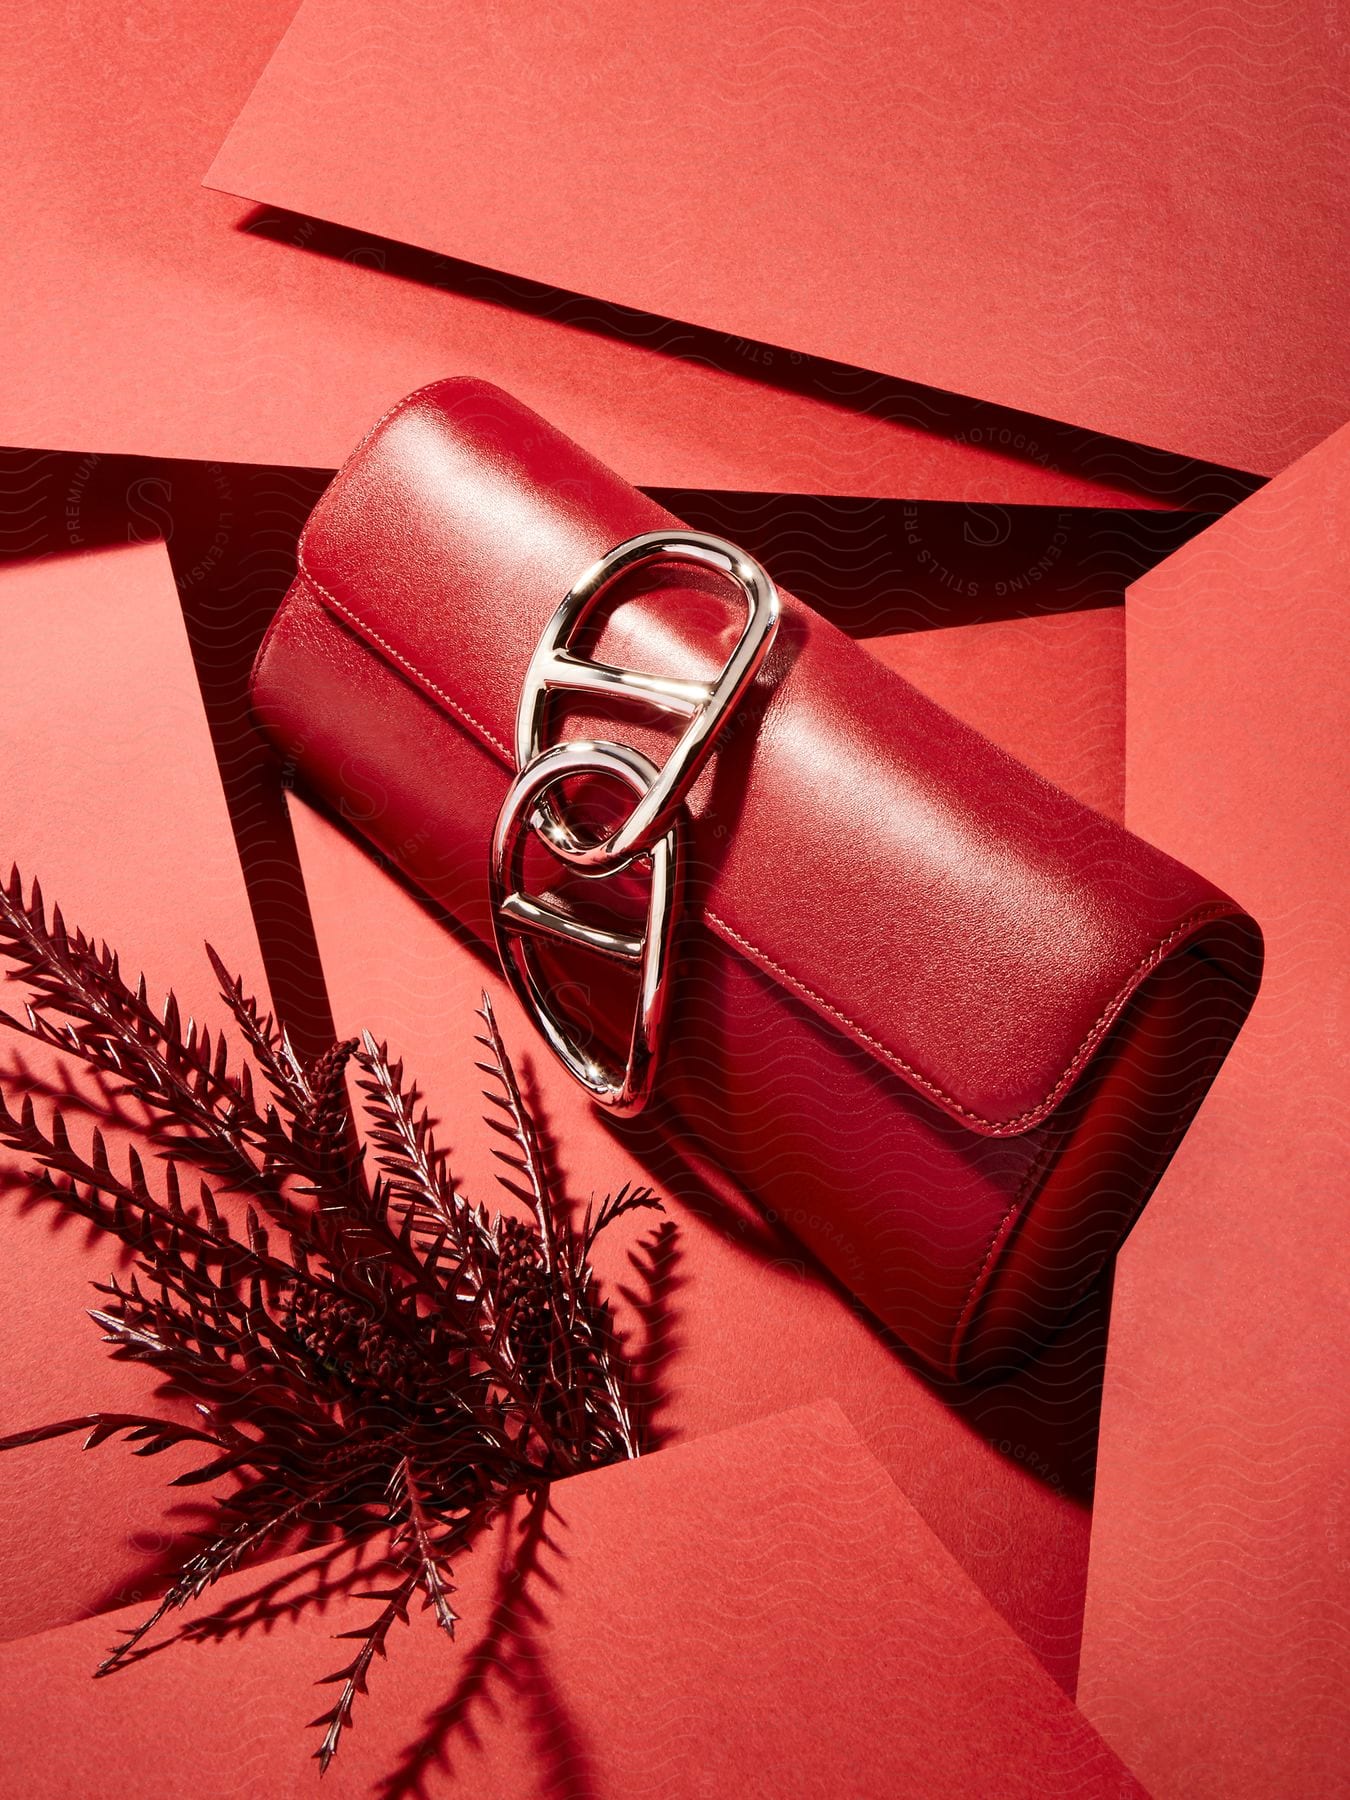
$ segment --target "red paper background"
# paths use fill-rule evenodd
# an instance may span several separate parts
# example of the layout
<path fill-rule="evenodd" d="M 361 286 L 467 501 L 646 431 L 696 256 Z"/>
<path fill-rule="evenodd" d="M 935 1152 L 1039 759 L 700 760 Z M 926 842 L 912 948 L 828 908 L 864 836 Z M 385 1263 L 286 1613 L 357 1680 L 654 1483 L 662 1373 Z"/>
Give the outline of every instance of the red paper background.
<path fill-rule="evenodd" d="M 0 780 L 8 850 L 157 983 L 209 996 L 199 939 L 209 934 L 313 1047 L 338 1018 L 389 1032 L 431 1088 L 460 1172 L 476 1194 L 493 1191 L 474 1092 L 462 1083 L 482 965 L 321 819 L 299 809 L 295 844 L 240 704 L 249 646 L 287 579 L 296 528 L 321 484 L 325 468 L 405 389 L 453 370 L 499 379 L 698 522 L 741 538 L 930 694 L 1105 811 L 1128 822 L 1233 889 L 1266 926 L 1272 957 L 1259 1009 L 1121 1263 L 1090 1555 L 1088 1506 L 1106 1325 L 1100 1294 L 1032 1376 L 979 1397 L 932 1388 L 802 1255 L 743 1206 L 666 1170 L 682 1250 L 666 1272 L 669 1450 L 577 1500 L 573 1580 L 548 1625 L 569 1702 L 590 1713 L 608 1791 L 784 1792 L 786 1761 L 803 1791 L 900 1793 L 1136 1792 L 1005 1626 L 1070 1690 L 1083 1631 L 1082 1705 L 1159 1799 L 1349 1793 L 1350 1508 L 1344 1315 L 1345 839 L 1349 438 L 1328 442 L 1117 601 L 1143 530 L 1131 507 L 1230 505 L 1249 480 L 1051 421 L 1058 418 L 1260 470 L 1280 467 L 1344 417 L 1344 30 L 1328 9 L 1242 5 L 1222 13 L 895 13 L 866 21 L 753 9 L 644 11 L 548 14 L 314 0 L 249 98 L 291 10 L 285 0 L 234 0 L 213 9 L 20 2 L 0 24 L 7 71 L 0 439 L 42 450 L 5 465 L 0 513 Z M 2 1792 L 310 1793 L 298 1740 L 334 1614 L 154 1660 L 110 1685 L 86 1679 L 114 1621 L 59 1626 L 152 1585 L 170 1538 L 162 1487 L 178 1453 L 148 1464 L 69 1443 L 0 1459 Z M 109 1246 L 1 1208 L 0 1432 L 92 1405 L 145 1404 L 144 1376 L 107 1360 L 84 1313 Z M 528 1669 L 465 1792 L 528 1792 L 542 1765 L 579 1793 L 595 1767 L 540 1720 Z M 332 1779 L 359 1791 L 444 1686 L 443 1649 L 424 1630 L 391 1682 L 385 1725 L 355 1739 Z M 540 1106 L 578 1184 L 639 1173 L 560 1079 L 538 1068 Z M 198 185 L 238 109 L 245 108 L 212 179 L 271 204 L 263 213 Z M 762 1422 L 803 1399 L 838 1399 L 850 1423 L 820 1412 Z M 1066 515 L 1077 547 L 1033 576 Z M 467 1573 L 466 1600 L 490 1604 L 488 1562 Z M 848 24 L 848 80 L 822 82 Z M 841 496 L 903 496 L 889 511 Z"/>
<path fill-rule="evenodd" d="M 1126 1800 L 1143 1792 L 1017 1639 L 990 1610 L 831 1405 L 806 1408 L 558 1485 L 533 1571 L 514 1592 L 497 1574 L 491 1541 L 465 1562 L 458 1602 L 465 1619 L 451 1646 L 424 1615 L 397 1637 L 322 1788 L 324 1796 L 568 1796 L 570 1800 L 741 1796 L 891 1800 L 900 1793 L 959 1800 L 980 1792 L 1008 1800 Z M 118 1619 L 99 1619 L 0 1650 L 0 1739 L 14 1747 L 3 1791 L 42 1800 L 99 1790 L 150 1800 L 279 1800 L 316 1791 L 302 1727 L 325 1702 L 307 1684 L 345 1659 L 330 1634 L 371 1609 L 336 1592 L 325 1610 L 288 1615 L 283 1594 L 270 1620 L 201 1647 L 179 1646 L 100 1684 L 87 1675 Z M 257 1577 L 222 1583 L 221 1601 L 250 1591 Z"/>
<path fill-rule="evenodd" d="M 106 936 L 159 993 L 176 984 L 199 1019 L 214 1024 L 220 1015 L 202 949 L 204 937 L 218 943 L 263 995 L 266 991 L 242 875 L 169 563 L 162 544 L 152 542 L 6 566 L 0 573 L 0 790 L 5 796 L 4 851 L 61 903 L 68 921 Z M 167 1543 L 165 1481 L 187 1464 L 177 1450 L 154 1462 L 137 1461 L 116 1448 L 82 1458 L 73 1440 L 0 1458 L 0 1503 L 5 1547 L 0 1562 L 0 1637 L 44 1627 L 118 1595 L 125 1580 L 154 1562 Z M 12 1183 L 28 1159 L 0 1152 L 0 1259 L 6 1296 L 0 1311 L 0 1435 L 99 1408 L 146 1409 L 154 1388 L 143 1367 L 109 1361 L 86 1310 L 99 1301 L 89 1284 L 106 1280 L 119 1261 L 115 1246 L 48 1212 L 22 1209 Z M 4 1033 L 3 1067 L 52 1076 L 59 1060 Z M 83 1143 L 93 1120 L 75 1127 Z"/>
<path fill-rule="evenodd" d="M 1140 453 L 831 367 L 766 366 L 752 347 L 533 289 L 442 258 L 410 259 L 394 247 L 203 191 L 201 176 L 292 12 L 290 0 L 241 0 L 195 9 L 139 0 L 109 10 L 80 0 L 13 0 L 0 24 L 7 179 L 0 188 L 0 444 L 335 467 L 383 409 L 419 384 L 452 373 L 483 375 L 518 393 L 636 481 L 749 489 L 1097 504 L 1159 490 L 1169 503 L 1202 504 L 1233 481 Z"/>
<path fill-rule="evenodd" d="M 1324 10 L 1282 0 L 1193 14 L 1163 0 L 1130 5 L 952 7 L 941 0 L 837 11 L 754 0 L 667 0 L 655 6 L 612 0 L 542 11 L 527 0 L 500 0 L 491 7 L 413 0 L 386 11 L 365 0 L 306 0 L 210 171 L 212 185 L 753 341 L 826 357 L 1217 462 L 1270 473 L 1307 449 L 1350 412 L 1345 263 L 1350 116 L 1344 84 L 1345 32 Z"/>
<path fill-rule="evenodd" d="M 1207 871 L 1254 910 L 1268 939 L 1264 986 L 1242 1036 L 1119 1264 L 1110 1342 L 1081 1689 L 1085 1709 L 1158 1796 L 1332 1795 L 1350 1792 L 1345 1753 L 1350 1740 L 1350 1437 L 1345 1115 L 1350 1098 L 1350 931 L 1347 926 L 1350 669 L 1350 432 L 1343 431 L 1131 589 L 1128 598 L 1128 822 Z"/>

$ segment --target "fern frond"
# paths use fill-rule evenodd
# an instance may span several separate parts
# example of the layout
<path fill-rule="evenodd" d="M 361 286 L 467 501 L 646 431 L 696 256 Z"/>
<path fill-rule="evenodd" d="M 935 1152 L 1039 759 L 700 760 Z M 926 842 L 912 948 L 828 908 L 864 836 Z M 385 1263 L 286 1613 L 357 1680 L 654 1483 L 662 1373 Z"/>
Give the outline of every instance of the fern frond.
<path fill-rule="evenodd" d="M 165 1395 L 192 1403 L 188 1418 L 115 1411 L 82 1413 L 0 1438 L 0 1453 L 82 1434 L 86 1449 L 117 1439 L 138 1457 L 199 1445 L 202 1453 L 172 1483 L 201 1492 L 208 1523 L 157 1604 L 111 1648 L 96 1672 L 105 1676 L 194 1631 L 156 1635 L 156 1627 L 237 1569 L 288 1544 L 378 1544 L 387 1584 L 361 1597 L 381 1602 L 375 1618 L 344 1634 L 357 1648 L 329 1681 L 339 1691 L 321 1719 L 320 1768 L 328 1767 L 395 1623 L 406 1622 L 416 1594 L 447 1636 L 455 1633 L 453 1562 L 516 1495 L 545 1496 L 550 1480 L 636 1453 L 642 1446 L 625 1398 L 624 1349 L 589 1263 L 593 1243 L 622 1216 L 660 1204 L 647 1187 L 623 1187 L 577 1223 L 551 1180 L 542 1141 L 485 994 L 482 1069 L 504 1189 L 528 1208 L 533 1222 L 471 1203 L 457 1187 L 416 1084 L 372 1036 L 343 1041 L 303 1066 L 284 1030 L 207 946 L 229 1023 L 222 1033 L 200 1027 L 172 993 L 152 1007 L 144 979 L 128 982 L 113 951 L 72 928 L 16 870 L 0 891 L 0 961 L 28 993 L 27 1005 L 0 1023 L 55 1052 L 65 1079 L 0 1073 L 0 1144 L 22 1158 L 24 1200 L 84 1221 L 128 1252 L 117 1272 L 97 1284 L 90 1316 L 113 1356 L 147 1364 Z M 346 1086 L 353 1056 L 368 1133 L 364 1151 Z M 67 1058 L 94 1074 L 77 1091 Z"/>

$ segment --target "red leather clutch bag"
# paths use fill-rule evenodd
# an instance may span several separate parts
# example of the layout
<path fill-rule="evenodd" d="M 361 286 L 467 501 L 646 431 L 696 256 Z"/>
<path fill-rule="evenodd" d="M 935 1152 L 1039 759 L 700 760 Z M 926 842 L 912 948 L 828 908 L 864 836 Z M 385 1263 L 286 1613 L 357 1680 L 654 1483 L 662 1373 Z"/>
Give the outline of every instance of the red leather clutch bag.
<path fill-rule="evenodd" d="M 803 604 L 786 595 L 770 659 L 689 798 L 690 867 L 678 937 L 668 1041 L 650 1114 L 692 1159 L 731 1178 L 795 1231 L 842 1282 L 939 1372 L 992 1373 L 1036 1348 L 1114 1252 L 1158 1178 L 1244 1018 L 1259 973 L 1260 933 L 1237 904 L 1194 873 L 1048 784 L 932 703 Z M 470 931 L 492 941 L 487 865 L 494 822 L 514 772 L 513 729 L 521 683 L 542 629 L 580 573 L 623 539 L 674 525 L 673 518 L 505 393 L 478 381 L 448 380 L 411 395 L 381 420 L 320 500 L 301 540 L 298 575 L 261 649 L 252 678 L 255 712 L 304 781 Z M 591 649 L 613 663 L 704 680 L 719 670 L 744 620 L 723 580 L 683 566 L 620 588 Z M 625 999 L 606 970 L 560 954 L 557 972 L 588 1019 L 621 1020 Z M 564 735 L 613 738 L 616 718 L 592 697 L 573 696 Z M 672 734 L 640 709 L 623 722 L 622 737 L 659 762 Z M 597 883 L 572 883 L 576 908 L 595 907 Z"/>

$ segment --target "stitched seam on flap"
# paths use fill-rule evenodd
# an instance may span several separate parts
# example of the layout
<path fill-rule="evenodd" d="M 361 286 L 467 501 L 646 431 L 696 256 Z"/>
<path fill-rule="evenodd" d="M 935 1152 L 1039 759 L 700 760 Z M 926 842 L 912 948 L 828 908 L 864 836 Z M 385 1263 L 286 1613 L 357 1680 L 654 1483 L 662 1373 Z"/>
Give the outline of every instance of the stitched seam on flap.
<path fill-rule="evenodd" d="M 393 646 L 389 641 L 363 621 L 349 608 L 313 577 L 306 567 L 303 572 L 307 583 L 320 594 L 355 627 L 359 634 L 377 643 L 389 657 L 404 668 L 418 683 L 436 695 L 446 707 L 488 743 L 510 764 L 514 759 L 508 747 L 472 714 Z"/>
<path fill-rule="evenodd" d="M 1103 1036 L 1139 978 L 1160 962 L 1170 947 L 1204 919 L 1231 916 L 1233 908 L 1214 904 L 1196 909 L 1146 953 L 1094 1023 L 1075 1054 L 1046 1097 L 1009 1121 L 992 1120 L 964 1105 L 906 1061 L 846 1013 L 734 927 L 711 907 L 703 908 L 704 918 L 822 1011 L 836 1019 L 898 1071 L 952 1111 L 978 1125 L 1010 1135 L 1051 1112 Z M 513 766 L 515 757 L 502 740 L 319 582 L 301 562 L 306 581 L 352 624 L 359 634 L 374 641 L 421 685 L 436 695 L 457 716 Z"/>
<path fill-rule="evenodd" d="M 308 539 L 313 517 L 312 513 L 299 538 L 297 549 L 297 565 L 307 584 L 321 595 L 363 635 L 375 642 L 419 683 L 437 696 L 447 708 L 475 731 L 510 763 L 514 764 L 514 753 L 494 733 L 356 614 L 313 574 L 307 559 Z M 442 377 L 413 391 L 391 406 L 370 428 L 346 460 L 344 471 L 357 459 L 380 430 L 402 411 L 454 377 Z"/>
<path fill-rule="evenodd" d="M 950 1351 L 954 1366 L 960 1356 L 963 1335 L 981 1296 L 980 1292 L 986 1276 L 1014 1223 L 1038 1185 L 1056 1151 L 1062 1147 L 1053 1134 L 1032 1160 L 1017 1188 L 1014 1198 L 995 1229 L 986 1252 L 966 1297 L 951 1338 Z"/>
<path fill-rule="evenodd" d="M 1100 1041 L 1139 979 L 1164 959 L 1168 949 L 1206 918 L 1233 916 L 1232 906 L 1212 904 L 1195 910 L 1144 955 L 1098 1017 L 1059 1078 L 1043 1099 L 1009 1121 L 990 1119 L 963 1104 L 907 1062 L 837 1006 L 736 929 L 710 907 L 703 908 L 704 918 L 822 1011 L 833 1017 L 911 1082 L 964 1119 L 998 1133 L 1012 1135 L 1049 1114 L 1066 1091 Z M 453 714 L 470 727 L 514 769 L 514 752 L 503 741 L 313 576 L 307 560 L 308 522 L 298 544 L 297 562 L 304 579 L 363 636 L 374 642 L 421 686 L 437 696 Z M 376 433 L 402 410 L 450 378 L 442 378 L 401 399 L 376 422 L 347 461 L 350 465 Z"/>
<path fill-rule="evenodd" d="M 1205 918 L 1232 916 L 1232 907 L 1213 904 L 1195 910 L 1146 953 L 1096 1020 L 1075 1055 L 1044 1099 L 1009 1121 L 991 1120 L 964 1106 L 896 1054 L 843 1011 L 736 930 L 710 908 L 705 908 L 705 917 L 822 1010 L 832 1015 L 905 1075 L 956 1112 L 976 1123 L 1012 1134 L 1051 1111 L 1113 1021 L 1138 979 L 1163 960 L 1169 947 Z"/>
<path fill-rule="evenodd" d="M 1055 1151 L 1068 1145 L 1052 1135 L 1032 1162 L 1019 1185 L 1014 1200 L 996 1228 L 987 1251 L 970 1289 L 951 1339 L 953 1354 L 959 1360 L 965 1331 L 984 1296 L 980 1291 L 990 1267 L 1003 1247 L 1012 1224 L 1030 1199 Z M 1155 1160 L 1155 1170 L 1165 1171 L 1172 1155 L 1183 1138 L 1190 1122 L 1188 1115 L 1199 1102 L 1224 1061 L 1225 1051 L 1207 1057 L 1199 1078 L 1189 1086 L 1179 1117 Z M 1086 1293 L 1104 1265 L 1099 1265 L 1080 1283 L 1076 1293 L 1066 1298 L 1064 1305 L 1066 1314 Z M 1142 1198 L 1132 1210 L 1130 1222 L 1136 1221 L 1146 1202 Z M 1155 1173 L 1154 1186 L 1161 1176 Z"/>

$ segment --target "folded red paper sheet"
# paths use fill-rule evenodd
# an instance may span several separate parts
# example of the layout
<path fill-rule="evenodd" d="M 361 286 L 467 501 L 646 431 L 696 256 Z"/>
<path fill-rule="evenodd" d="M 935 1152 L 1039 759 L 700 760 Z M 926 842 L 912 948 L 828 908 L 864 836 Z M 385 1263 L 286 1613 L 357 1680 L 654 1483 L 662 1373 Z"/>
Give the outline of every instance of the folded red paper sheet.
<path fill-rule="evenodd" d="M 212 185 L 744 339 L 830 358 L 1217 462 L 1268 473 L 1306 450 L 1350 412 L 1345 283 L 1350 120 L 1344 93 L 1345 29 L 1328 12 L 1287 0 L 1195 14 L 1170 4 L 955 8 L 938 1 L 869 10 L 611 0 L 542 13 L 526 0 L 491 6 L 410 0 L 390 11 L 367 0 L 306 0 L 211 170 Z"/>
<path fill-rule="evenodd" d="M 547 1515 L 522 1521 L 520 1561 L 486 1543 L 457 1570 L 460 1623 L 453 1645 L 423 1615 L 391 1642 L 350 1736 L 324 1782 L 324 1796 L 570 1796 L 574 1800 L 682 1799 L 967 1800 L 977 1792 L 1009 1800 L 1124 1800 L 1144 1792 L 962 1574 L 832 1405 L 816 1405 L 554 1486 Z M 310 1686 L 341 1653 L 330 1637 L 371 1605 L 351 1598 L 350 1560 L 331 1569 L 325 1605 L 291 1607 L 312 1582 L 299 1580 L 251 1615 L 244 1598 L 260 1584 L 255 1574 L 223 1581 L 216 1602 L 230 1608 L 215 1639 L 175 1647 L 101 1683 L 88 1674 L 117 1618 L 66 1628 L 0 1651 L 0 1739 L 8 1745 L 7 1792 L 51 1800 L 99 1789 L 147 1800 L 264 1799 L 313 1791 L 303 1727 L 318 1703 Z"/>
<path fill-rule="evenodd" d="M 832 493 L 1109 504 L 1155 476 L 1180 504 L 1202 503 L 1215 484 L 1125 453 L 1084 453 L 1077 440 L 993 413 L 975 417 L 868 377 L 767 368 L 721 340 L 532 290 L 442 259 L 409 269 L 388 245 L 325 233 L 310 220 L 279 217 L 202 190 L 201 175 L 291 14 L 291 0 L 241 0 L 228 7 L 182 9 L 140 0 L 114 10 L 17 0 L 0 23 L 7 179 L 0 197 L 0 339 L 0 444 L 333 466 L 383 405 L 450 366 L 472 370 L 524 392 L 642 482 Z"/>
<path fill-rule="evenodd" d="M 219 1013 L 201 945 L 209 937 L 265 992 L 249 906 L 168 559 L 158 542 L 0 567 L 0 790 L 4 792 L 3 875 L 13 859 L 40 878 L 69 921 L 106 935 L 160 992 L 175 984 L 194 997 L 198 1017 L 215 1023 Z M 6 1550 L 0 1561 L 0 1637 L 41 1628 L 115 1598 L 167 1543 L 164 1484 L 183 1464 L 175 1451 L 157 1467 L 125 1456 L 83 1458 L 73 1442 L 0 1458 L 0 1513 Z M 0 1252 L 6 1300 L 0 1311 L 0 1435 L 101 1407 L 145 1408 L 154 1383 L 142 1367 L 109 1361 L 87 1312 L 117 1261 L 117 1247 L 23 1205 L 13 1183 L 26 1160 L 0 1152 Z M 0 1050 L 6 1069 L 27 1068 L 40 1107 L 57 1059 L 6 1032 Z M 18 994 L 0 990 L 0 1008 L 14 1008 Z"/>
<path fill-rule="evenodd" d="M 1350 430 L 1341 432 L 1129 591 L 1129 822 L 1180 856 L 1202 858 L 1219 880 L 1240 885 L 1267 933 L 1264 990 L 1201 1118 L 1120 1261 L 1112 1320 L 1081 1689 L 1084 1707 L 1161 1800 L 1344 1794 L 1350 1727 L 1350 1357 L 1345 1120 L 1350 1101 L 1345 806 L 1350 777 L 1346 724 L 1350 709 Z"/>

